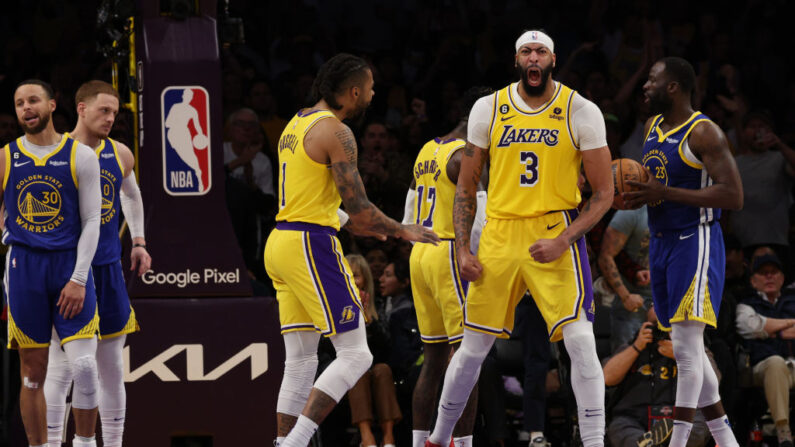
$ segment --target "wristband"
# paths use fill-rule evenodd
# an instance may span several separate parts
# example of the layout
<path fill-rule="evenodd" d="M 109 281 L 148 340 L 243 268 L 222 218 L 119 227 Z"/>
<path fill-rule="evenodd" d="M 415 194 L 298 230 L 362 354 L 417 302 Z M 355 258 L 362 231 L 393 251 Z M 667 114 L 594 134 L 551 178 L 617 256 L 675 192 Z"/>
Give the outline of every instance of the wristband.
<path fill-rule="evenodd" d="M 146 248 L 146 244 L 136 243 L 135 243 L 131 246 L 134 248 L 139 247 Z"/>
<path fill-rule="evenodd" d="M 634 345 L 634 344 L 633 342 L 631 345 L 634 350 L 639 354 L 642 352 Z"/>

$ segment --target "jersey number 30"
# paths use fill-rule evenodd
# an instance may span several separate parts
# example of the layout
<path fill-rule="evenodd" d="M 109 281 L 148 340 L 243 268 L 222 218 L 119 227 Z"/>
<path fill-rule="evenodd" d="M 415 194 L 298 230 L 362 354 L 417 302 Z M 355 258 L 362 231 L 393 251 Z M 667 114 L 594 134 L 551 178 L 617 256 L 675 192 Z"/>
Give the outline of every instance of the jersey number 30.
<path fill-rule="evenodd" d="M 538 157 L 533 151 L 523 151 L 519 153 L 520 157 L 520 163 L 525 166 L 526 173 L 520 175 L 520 187 L 532 187 L 538 182 Z"/>

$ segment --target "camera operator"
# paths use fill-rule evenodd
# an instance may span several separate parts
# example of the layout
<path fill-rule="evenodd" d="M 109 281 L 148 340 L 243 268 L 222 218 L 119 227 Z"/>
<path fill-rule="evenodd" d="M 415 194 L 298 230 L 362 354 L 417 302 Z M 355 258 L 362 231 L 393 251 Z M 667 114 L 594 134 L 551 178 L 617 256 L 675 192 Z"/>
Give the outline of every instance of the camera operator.
<path fill-rule="evenodd" d="M 673 428 L 672 416 L 676 394 L 676 382 L 677 370 L 671 341 L 667 333 L 657 329 L 657 318 L 652 306 L 647 313 L 647 319 L 631 344 L 621 346 L 604 363 L 603 369 L 606 386 L 617 386 L 608 403 L 609 420 L 607 430 L 608 439 L 614 447 L 647 447 L 661 444 L 668 439 Z M 700 411 L 696 417 L 687 447 L 702 447 L 709 438 L 709 433 Z"/>

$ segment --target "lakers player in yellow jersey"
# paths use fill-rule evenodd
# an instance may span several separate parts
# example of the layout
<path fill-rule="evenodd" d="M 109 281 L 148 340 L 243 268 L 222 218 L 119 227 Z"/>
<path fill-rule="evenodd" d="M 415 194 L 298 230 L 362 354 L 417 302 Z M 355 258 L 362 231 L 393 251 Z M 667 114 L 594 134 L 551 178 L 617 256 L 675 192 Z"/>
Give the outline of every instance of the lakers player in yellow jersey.
<path fill-rule="evenodd" d="M 454 219 L 457 254 L 462 277 L 471 281 L 464 308 L 464 333 L 461 345 L 452 358 L 446 374 L 435 428 L 426 445 L 446 445 L 479 374 L 479 367 L 497 337 L 507 337 L 512 330 L 516 305 L 527 289 L 532 294 L 545 320 L 551 341 L 563 339 L 572 361 L 571 382 L 578 406 L 580 433 L 584 447 L 603 446 L 605 425 L 604 381 L 596 351 L 592 327 L 593 307 L 590 273 L 583 236 L 604 214 L 611 205 L 613 186 L 610 171 L 610 157 L 602 114 L 597 107 L 551 77 L 555 62 L 554 42 L 542 31 L 527 31 L 516 40 L 515 66 L 520 80 L 477 102 L 470 114 L 466 147 L 463 152 L 454 205 Z M 487 159 L 489 164 L 489 196 L 484 227 L 477 256 L 467 250 L 475 211 L 476 187 Z M 582 165 L 593 193 L 578 213 L 581 196 L 577 185 Z"/>
<path fill-rule="evenodd" d="M 416 310 L 421 338 L 424 344 L 424 359 L 421 371 L 413 392 L 412 401 L 413 447 L 423 447 L 429 435 L 433 406 L 436 400 L 439 385 L 449 358 L 451 346 L 457 347 L 463 332 L 463 315 L 462 310 L 468 282 L 461 278 L 456 259 L 453 220 L 453 204 L 463 149 L 466 143 L 466 131 L 469 112 L 476 100 L 493 92 L 489 87 L 472 87 L 461 98 L 464 115 L 456 128 L 444 136 L 432 139 L 422 147 L 413 166 L 413 180 L 407 201 L 405 223 L 412 222 L 431 228 L 443 240 L 439 245 L 417 244 L 412 248 L 410 260 L 412 293 Z M 474 390 L 464 414 L 453 432 L 456 447 L 471 447 L 477 394 Z M 480 203 L 486 203 L 484 191 Z"/>
<path fill-rule="evenodd" d="M 319 424 L 368 368 L 373 360 L 367 345 L 359 297 L 350 268 L 342 252 L 336 233 L 340 226 L 337 210 L 343 204 L 354 226 L 365 231 L 419 242 L 438 243 L 439 239 L 432 231 L 420 225 L 403 225 L 387 217 L 368 200 L 357 167 L 357 150 L 355 136 L 341 120 L 349 119 L 355 121 L 364 113 L 374 94 L 372 73 L 364 59 L 346 54 L 339 54 L 328 60 L 320 69 L 312 87 L 317 103 L 310 108 L 299 111 L 287 125 L 279 141 L 279 212 L 276 217 L 277 225 L 269 237 L 265 249 L 266 269 L 276 289 L 286 354 L 284 374 L 277 404 L 277 446 L 305 447 Z M 314 382 L 317 366 L 317 346 L 320 334 L 330 337 L 336 351 L 336 358 Z"/>

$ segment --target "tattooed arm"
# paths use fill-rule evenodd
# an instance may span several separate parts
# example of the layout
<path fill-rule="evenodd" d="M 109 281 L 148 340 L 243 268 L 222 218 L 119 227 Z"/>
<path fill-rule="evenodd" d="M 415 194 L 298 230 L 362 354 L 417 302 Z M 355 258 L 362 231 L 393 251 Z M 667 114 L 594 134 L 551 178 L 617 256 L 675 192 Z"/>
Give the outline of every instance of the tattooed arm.
<path fill-rule="evenodd" d="M 625 308 L 629 311 L 634 311 L 643 306 L 643 299 L 640 295 L 630 293 L 622 279 L 614 259 L 619 253 L 625 245 L 628 238 L 628 235 L 609 226 L 605 231 L 603 238 L 601 247 L 598 258 L 598 265 L 601 272 L 610 287 L 620 298 Z"/>
<path fill-rule="evenodd" d="M 470 237 L 477 207 L 477 191 L 485 162 L 488 154 L 487 150 L 467 142 L 462 154 L 453 208 L 453 214 L 456 250 L 462 277 L 470 281 L 477 280 L 482 272 L 482 267 L 475 256 L 470 251 Z"/>
<path fill-rule="evenodd" d="M 323 142 L 326 146 L 333 177 L 346 210 L 354 227 L 365 228 L 371 232 L 421 242 L 437 243 L 439 240 L 435 233 L 421 226 L 413 225 L 403 225 L 388 217 L 370 202 L 366 194 L 357 166 L 357 149 L 355 137 L 349 128 L 343 123 L 333 120 L 322 120 L 327 122 L 322 130 L 332 132 L 333 138 L 323 138 Z"/>
<path fill-rule="evenodd" d="M 607 145 L 600 148 L 582 151 L 582 156 L 586 177 L 593 191 L 591 197 L 585 204 L 578 217 L 555 239 L 540 239 L 530 247 L 531 256 L 538 262 L 547 263 L 559 258 L 570 246 L 578 240 L 598 222 L 611 206 L 613 190 L 613 184 L 610 165 L 611 161 L 610 153 Z"/>

